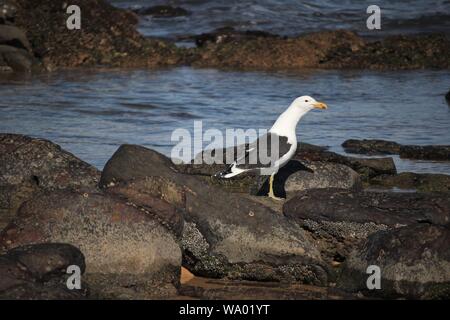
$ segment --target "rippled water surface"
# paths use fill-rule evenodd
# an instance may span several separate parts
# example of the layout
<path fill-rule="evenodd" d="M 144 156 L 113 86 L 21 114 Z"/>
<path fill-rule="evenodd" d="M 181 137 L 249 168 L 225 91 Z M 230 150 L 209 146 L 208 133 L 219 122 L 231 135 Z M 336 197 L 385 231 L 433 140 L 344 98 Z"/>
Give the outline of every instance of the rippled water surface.
<path fill-rule="evenodd" d="M 140 30 L 146 35 L 175 39 L 182 36 L 204 33 L 222 27 L 230 26 L 240 30 L 262 30 L 284 35 L 297 35 L 302 33 L 327 29 L 351 29 L 368 36 L 378 36 L 390 34 L 411 33 L 444 32 L 450 34 L 450 0 L 380 0 L 376 1 L 368 0 L 346 0 L 342 1 L 328 0 L 309 1 L 295 0 L 230 0 L 226 1 L 200 0 L 109 0 L 112 4 L 124 8 L 138 8 L 160 4 L 168 4 L 185 8 L 192 13 L 188 16 L 169 18 L 163 18 L 141 17 Z M 382 28 L 378 31 L 367 31 L 366 20 L 368 16 L 366 12 L 367 7 L 375 3 L 381 8 Z"/>
<path fill-rule="evenodd" d="M 300 141 L 329 146 L 335 151 L 343 152 L 340 146 L 343 141 L 350 138 L 375 138 L 391 140 L 407 144 L 450 144 L 450 109 L 443 98 L 450 85 L 450 74 L 445 71 L 374 72 L 362 71 L 314 71 L 295 73 L 238 72 L 187 68 L 177 68 L 168 70 L 86 71 L 69 71 L 25 77 L 17 76 L 0 78 L 0 132 L 20 133 L 49 139 L 61 145 L 81 158 L 101 168 L 120 144 L 129 143 L 145 145 L 169 155 L 175 142 L 170 140 L 173 129 L 184 128 L 193 131 L 194 121 L 203 120 L 203 129 L 214 128 L 221 130 L 237 128 L 269 128 L 278 115 L 286 108 L 295 96 L 309 94 L 328 103 L 330 108 L 326 111 L 312 111 L 302 119 L 297 131 Z M 450 173 L 450 164 L 429 162 L 407 161 L 396 159 L 400 171 L 435 172 Z"/>

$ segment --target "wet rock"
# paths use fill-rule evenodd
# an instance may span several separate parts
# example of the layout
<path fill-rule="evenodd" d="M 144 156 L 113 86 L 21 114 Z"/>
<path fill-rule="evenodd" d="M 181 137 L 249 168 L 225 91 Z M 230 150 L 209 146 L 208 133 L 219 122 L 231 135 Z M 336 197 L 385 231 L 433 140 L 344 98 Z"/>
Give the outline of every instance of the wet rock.
<path fill-rule="evenodd" d="M 66 9 L 70 2 L 42 0 L 37 7 L 34 0 L 17 0 L 19 5 L 15 23 L 20 28 L 24 30 L 33 46 L 33 52 L 41 60 L 43 68 L 50 71 L 61 68 L 98 65 L 114 67 L 152 67 L 176 64 L 181 59 L 175 46 L 159 40 L 145 39 L 136 29 L 138 18 L 135 13 L 114 7 L 105 0 L 92 1 L 88 0 L 78 0 L 76 4 L 82 9 L 82 30 L 69 30 L 65 22 L 68 16 Z"/>
<path fill-rule="evenodd" d="M 339 287 L 353 292 L 360 291 L 367 295 L 375 295 L 387 298 L 396 298 L 401 297 L 413 299 L 448 299 L 450 295 L 450 251 L 447 246 L 450 241 L 450 230 L 444 227 L 426 224 L 415 224 L 398 229 L 379 232 L 372 235 L 354 251 L 346 263 L 338 283 Z M 366 282 L 368 277 L 366 270 L 369 265 L 375 265 L 381 268 L 381 290 L 367 290 Z"/>
<path fill-rule="evenodd" d="M 135 10 L 136 13 L 140 15 L 148 15 L 156 17 L 165 17 L 163 18 L 172 17 L 185 16 L 190 14 L 191 13 L 187 10 L 183 8 L 179 7 L 175 7 L 167 5 L 159 5 L 155 6 L 149 7 Z"/>
<path fill-rule="evenodd" d="M 450 192 L 450 176 L 443 174 L 424 174 L 407 172 L 403 172 L 396 175 L 382 175 L 375 177 L 370 180 L 370 185 L 377 187 L 397 188 L 402 189 L 416 190 L 422 192 Z"/>
<path fill-rule="evenodd" d="M 321 242 L 323 254 L 331 260 L 342 263 L 348 255 L 351 249 L 362 240 L 366 239 L 368 235 L 378 231 L 425 222 L 441 225 L 450 225 L 450 199 L 444 194 L 394 193 L 366 192 L 357 192 L 339 189 L 316 189 L 299 193 L 296 197 L 286 202 L 283 207 L 283 214 L 288 218 L 296 222 L 304 228 L 312 231 Z"/>
<path fill-rule="evenodd" d="M 427 160 L 446 161 L 450 161 L 450 145 L 441 145 L 443 146 L 438 145 L 422 146 L 409 145 L 405 145 L 400 147 L 400 158 L 412 159 Z"/>
<path fill-rule="evenodd" d="M 87 287 L 83 284 L 81 289 L 77 290 L 69 290 L 66 283 L 69 276 L 66 272 L 68 267 L 74 265 L 79 266 L 82 275 L 85 267 L 83 254 L 76 248 L 68 244 L 46 243 L 41 244 L 29 245 L 15 248 L 0 257 L 0 299 L 80 299 L 85 298 L 88 293 Z"/>
<path fill-rule="evenodd" d="M 3 67 L 8 67 L 10 70 L 20 72 L 31 72 L 33 63 L 33 58 L 26 50 L 7 45 L 0 45 L 0 65 L 3 65 Z"/>
<path fill-rule="evenodd" d="M 0 247 L 8 250 L 22 245 L 49 242 L 67 243 L 76 246 L 84 253 L 86 264 L 86 272 L 83 278 L 90 286 L 94 298 L 114 298 L 123 290 L 135 291 L 137 297 L 141 298 L 141 294 L 148 298 L 174 295 L 179 282 L 179 275 L 181 264 L 181 250 L 174 236 L 157 221 L 152 215 L 112 196 L 99 193 L 59 190 L 39 194 L 21 206 L 16 216 L 0 234 Z"/>
<path fill-rule="evenodd" d="M 204 33 L 193 37 L 197 46 L 198 47 L 202 47 L 207 45 L 211 43 L 219 44 L 227 42 L 249 40 L 254 40 L 260 38 L 281 38 L 280 36 L 268 32 L 255 30 L 239 31 L 231 27 L 222 27 L 224 28 L 219 28 L 210 33 Z"/>
<path fill-rule="evenodd" d="M 285 190 L 288 195 L 295 196 L 297 192 L 310 189 L 329 188 L 356 189 L 361 189 L 361 181 L 358 173 L 349 167 L 341 164 L 328 163 L 324 162 L 303 162 L 302 164 L 310 170 L 301 170 L 297 171 L 288 177 L 285 183 Z M 278 173 L 282 175 L 282 170 Z"/>
<path fill-rule="evenodd" d="M 434 35 L 414 36 L 391 36 L 379 41 L 369 42 L 353 51 L 340 47 L 330 49 L 326 55 L 321 61 L 318 66 L 328 68 L 349 68 L 368 69 L 387 70 L 410 69 L 435 68 L 446 69 L 450 68 L 450 60 L 447 55 L 450 50 L 450 41 L 446 35 L 440 34 L 432 34 Z"/>
<path fill-rule="evenodd" d="M 431 145 L 427 146 L 407 145 L 402 145 L 395 142 L 383 140 L 367 140 L 365 139 L 361 140 L 351 139 L 345 141 L 342 145 L 346 152 L 371 155 L 382 154 L 399 154 L 401 158 L 425 160 L 450 161 L 450 146 L 444 145 Z"/>
<path fill-rule="evenodd" d="M 396 174 L 396 168 L 393 159 L 389 157 L 381 158 L 359 158 L 340 155 L 331 151 L 309 148 L 299 148 L 293 158 L 299 160 L 330 162 L 345 165 L 351 168 L 361 175 L 361 179 L 365 180 L 383 174 Z"/>
<path fill-rule="evenodd" d="M 97 169 L 74 156 L 50 141 L 13 134 L 0 134 L 0 229 L 4 227 L 22 203 L 32 197 L 37 191 L 42 190 L 63 189 L 67 188 L 96 190 L 100 175 Z"/>
<path fill-rule="evenodd" d="M 294 38 L 258 37 L 249 39 L 247 36 L 242 39 L 234 39 L 237 41 L 215 43 L 198 49 L 193 52 L 193 65 L 207 67 L 257 68 L 263 69 L 284 68 L 298 68 L 317 67 L 330 50 L 338 48 L 345 48 L 350 51 L 355 50 L 364 44 L 364 41 L 354 33 L 347 31 L 337 30 L 339 31 L 327 31 L 308 34 Z"/>
<path fill-rule="evenodd" d="M 142 178 L 153 179 L 155 184 L 162 180 L 154 178 L 159 177 L 172 180 L 184 193 L 186 198 L 184 208 L 186 221 L 183 231 L 182 245 L 184 253 L 183 265 L 195 274 L 213 277 L 223 277 L 238 279 L 299 281 L 324 285 L 328 280 L 327 268 L 322 265 L 320 255 L 306 232 L 289 224 L 284 217 L 254 201 L 240 195 L 229 193 L 220 188 L 206 184 L 198 177 L 179 173 L 171 161 L 163 155 L 143 147 L 131 145 L 122 145 L 105 165 L 100 184 L 106 186 L 126 181 L 142 179 Z M 173 199 L 183 198 L 181 194 Z M 173 204 L 179 203 L 177 199 Z"/>
<path fill-rule="evenodd" d="M 383 140 L 376 140 L 366 139 L 360 140 L 354 139 L 350 139 L 345 141 L 342 145 L 346 152 L 351 153 L 372 155 L 387 154 L 398 154 L 400 150 L 400 145 L 395 142 Z"/>

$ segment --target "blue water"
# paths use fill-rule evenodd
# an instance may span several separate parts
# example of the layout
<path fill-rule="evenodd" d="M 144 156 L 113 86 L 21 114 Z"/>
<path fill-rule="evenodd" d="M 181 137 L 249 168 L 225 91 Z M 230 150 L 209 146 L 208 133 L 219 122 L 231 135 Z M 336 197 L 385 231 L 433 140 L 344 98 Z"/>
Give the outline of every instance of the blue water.
<path fill-rule="evenodd" d="M 372 138 L 392 140 L 403 144 L 450 144 L 450 108 L 443 97 L 449 88 L 450 74 L 446 71 L 415 71 L 393 72 L 353 71 L 253 72 L 224 71 L 183 67 L 166 70 L 115 70 L 69 71 L 29 76 L 9 75 L 0 77 L 0 132 L 21 133 L 52 140 L 81 158 L 101 169 L 120 144 L 129 143 L 144 145 L 169 155 L 176 141 L 170 141 L 173 130 L 183 128 L 193 131 L 194 121 L 203 121 L 203 129 L 214 128 L 223 132 L 227 129 L 269 128 L 277 117 L 295 97 L 307 94 L 327 103 L 330 110 L 310 112 L 302 119 L 297 131 L 300 141 L 329 146 L 331 150 L 342 152 L 341 143 L 348 138 Z M 434 172 L 450 173 L 450 163 L 407 161 L 395 158 L 399 171 Z"/>
<path fill-rule="evenodd" d="M 377 37 L 392 34 L 411 34 L 435 32 L 441 32 L 450 34 L 450 0 L 380 0 L 376 1 L 368 0 L 346 0 L 342 1 L 328 0 L 231 0 L 225 1 L 203 0 L 110 0 L 112 4 L 124 8 L 138 8 L 160 4 L 168 4 L 185 8 L 192 13 L 188 16 L 167 18 L 141 17 L 139 28 L 144 35 L 167 38 L 171 39 L 208 32 L 221 27 L 233 27 L 239 30 L 262 30 L 284 35 L 292 36 L 308 32 L 329 29 L 350 29 L 369 37 Z M 376 4 L 381 8 L 381 30 L 369 31 L 366 26 L 366 21 L 369 15 L 366 11 L 368 6 Z"/>

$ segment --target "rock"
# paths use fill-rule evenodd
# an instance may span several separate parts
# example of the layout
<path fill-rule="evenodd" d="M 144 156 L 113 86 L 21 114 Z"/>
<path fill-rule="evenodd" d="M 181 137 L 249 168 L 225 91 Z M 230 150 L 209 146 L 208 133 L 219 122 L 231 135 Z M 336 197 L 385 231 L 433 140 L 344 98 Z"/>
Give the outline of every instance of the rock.
<path fill-rule="evenodd" d="M 345 264 L 343 271 L 338 283 L 339 287 L 353 292 L 360 291 L 367 295 L 374 295 L 386 298 L 433 299 L 448 299 L 450 295 L 450 250 L 447 249 L 450 242 L 450 230 L 444 227 L 426 224 L 415 224 L 403 228 L 375 233 L 356 249 Z M 367 290 L 366 282 L 368 277 L 366 270 L 369 265 L 375 265 L 381 268 L 381 290 Z"/>
<path fill-rule="evenodd" d="M 446 102 L 450 102 L 450 89 L 445 96 L 445 99 L 448 101 Z"/>
<path fill-rule="evenodd" d="M 185 16 L 190 14 L 191 13 L 187 10 L 183 8 L 179 7 L 174 7 L 167 5 L 158 5 L 156 6 L 149 7 L 136 10 L 135 11 L 135 12 L 141 15 L 148 15 L 156 17 L 165 17 L 163 18 L 172 17 Z"/>
<path fill-rule="evenodd" d="M 380 154 L 400 154 L 400 158 L 425 160 L 450 161 L 450 146 L 444 145 L 431 145 L 427 146 L 407 145 L 401 145 L 395 142 L 383 140 L 361 140 L 351 139 L 345 141 L 342 145 L 346 152 L 371 155 Z"/>
<path fill-rule="evenodd" d="M 398 154 L 400 150 L 400 146 L 398 143 L 384 140 L 374 140 L 366 139 L 360 140 L 354 139 L 350 139 L 345 141 L 342 145 L 346 152 L 350 153 L 361 154 L 375 155 L 384 154 Z"/>
<path fill-rule="evenodd" d="M 16 15 L 17 13 L 17 8 L 14 2 L 6 0 L 2 0 L 1 2 L 0 0 L 0 24 L 13 23 Z"/>
<path fill-rule="evenodd" d="M 450 145 L 443 145 L 441 146 L 437 145 L 423 146 L 405 145 L 400 147 L 400 158 L 412 159 L 427 160 L 446 161 L 450 161 Z"/>
<path fill-rule="evenodd" d="M 222 27 L 224 28 L 219 28 L 210 33 L 204 33 L 193 37 L 197 46 L 198 47 L 202 47 L 208 44 L 213 43 L 218 44 L 226 42 L 248 40 L 252 40 L 260 38 L 281 38 L 280 36 L 268 32 L 256 30 L 239 31 L 231 27 Z"/>
<path fill-rule="evenodd" d="M 359 299 L 355 294 L 350 294 L 342 290 L 330 287 L 322 287 L 298 284 L 289 284 L 269 282 L 262 282 L 235 280 L 217 279 L 211 279 L 196 277 L 180 287 L 180 294 L 184 299 L 185 297 L 204 300 L 298 300 L 326 300 Z"/>
<path fill-rule="evenodd" d="M 328 51 L 326 55 L 320 62 L 319 66 L 322 68 L 347 68 L 366 69 L 387 70 L 436 68 L 443 69 L 448 69 L 450 66 L 450 61 L 447 54 L 450 50 L 450 40 L 443 34 L 432 34 L 430 35 L 396 36 L 390 36 L 378 41 L 368 42 L 352 51 L 345 47 L 335 47 Z"/>
<path fill-rule="evenodd" d="M 183 189 L 186 198 L 184 207 L 186 220 L 182 237 L 183 257 L 183 266 L 195 274 L 213 277 L 223 277 L 238 279 L 299 281 L 317 284 L 326 284 L 328 280 L 327 267 L 322 265 L 321 257 L 307 233 L 287 222 L 285 218 L 261 204 L 240 195 L 229 193 L 218 187 L 206 184 L 198 177 L 179 173 L 171 161 L 163 155 L 143 147 L 131 145 L 122 145 L 107 163 L 102 173 L 101 186 L 108 186 L 123 182 L 145 178 L 152 179 L 156 185 L 162 178 L 169 179 L 179 187 L 171 190 Z M 180 195 L 169 198 L 182 199 L 181 191 Z M 175 200 L 173 204 L 181 202 Z M 161 194 L 158 190 L 155 195 Z"/>
<path fill-rule="evenodd" d="M 297 171 L 288 177 L 285 183 L 285 192 L 291 197 L 297 194 L 297 192 L 310 189 L 329 188 L 356 189 L 361 189 L 361 181 L 358 173 L 357 173 L 351 168 L 341 164 L 338 164 L 313 161 L 315 162 L 303 162 L 302 164 L 310 170 L 301 170 Z M 282 175 L 282 170 L 278 173 Z"/>
<path fill-rule="evenodd" d="M 95 190 L 101 174 L 97 169 L 77 158 L 50 141 L 32 138 L 26 136 L 13 134 L 0 134 L 0 230 L 4 227 L 22 203 L 32 197 L 37 191 L 42 190 L 63 189 L 67 188 Z"/>
<path fill-rule="evenodd" d="M 43 69 L 50 71 L 63 68 L 100 65 L 104 67 L 153 67 L 177 64 L 182 58 L 175 46 L 164 41 L 152 39 L 146 39 L 135 29 L 138 22 L 138 16 L 130 11 L 114 7 L 105 0 L 79 0 L 75 3 L 82 9 L 82 30 L 69 30 L 66 25 L 67 15 L 66 10 L 70 2 L 47 0 L 40 1 L 38 7 L 35 0 L 18 0 L 19 4 L 15 24 L 26 32 L 28 38 L 33 45 L 34 54 L 41 60 Z"/>
<path fill-rule="evenodd" d="M 293 159 L 300 160 L 329 162 L 346 165 L 354 170 L 361 175 L 361 178 L 366 181 L 371 178 L 383 174 L 396 174 L 396 169 L 395 164 L 392 158 L 360 158 L 345 156 L 329 151 L 319 149 L 307 148 L 298 148 Z"/>
<path fill-rule="evenodd" d="M 69 290 L 66 283 L 70 275 L 66 272 L 68 267 L 72 265 L 76 265 L 80 267 L 81 274 L 84 274 L 84 256 L 78 249 L 68 244 L 46 243 L 29 245 L 12 249 L 0 257 L 0 299 L 82 299 L 86 297 L 88 293 L 87 287 L 83 284 L 81 289 L 75 290 Z"/>
<path fill-rule="evenodd" d="M 43 192 L 21 206 L 16 217 L 12 221 L 0 234 L 0 247 L 7 249 L 29 244 L 50 242 L 67 243 L 76 246 L 84 253 L 86 264 L 86 272 L 83 278 L 90 286 L 94 298 L 121 298 L 124 290 L 136 293 L 131 297 L 161 298 L 174 295 L 179 282 L 179 276 L 181 265 L 181 251 L 178 243 L 173 235 L 148 213 L 112 196 L 99 193 L 58 190 L 49 192 Z"/>
<path fill-rule="evenodd" d="M 236 38 L 232 42 L 223 41 L 205 46 L 199 49 L 193 50 L 193 66 L 212 67 L 253 68 L 271 69 L 276 68 L 298 68 L 317 67 L 322 59 L 327 55 L 330 50 L 337 48 L 345 48 L 351 51 L 355 50 L 359 47 L 364 45 L 364 41 L 353 32 L 339 30 L 337 31 L 327 31 L 308 34 L 293 38 L 269 37 L 265 36 Z"/>
<path fill-rule="evenodd" d="M 22 72 L 30 72 L 32 68 L 32 56 L 25 50 L 17 48 L 7 45 L 0 45 L 0 60 L 2 65 L 7 66 L 13 71 Z"/>
<path fill-rule="evenodd" d="M 425 222 L 440 225 L 450 225 L 450 199 L 444 194 L 394 193 L 366 192 L 355 192 L 350 190 L 336 189 L 317 189 L 298 193 L 296 197 L 286 202 L 283 207 L 283 214 L 289 219 L 296 222 L 304 228 L 313 232 L 324 245 L 322 252 L 330 260 L 338 262 L 344 261 L 351 249 L 362 240 L 366 239 L 368 235 L 378 231 Z"/>
<path fill-rule="evenodd" d="M 119 183 L 106 189 L 107 193 L 117 195 L 126 200 L 127 202 L 144 209 L 149 212 L 163 225 L 168 229 L 174 232 L 176 236 L 181 237 L 184 225 L 183 211 L 179 209 L 185 207 L 185 191 L 171 181 L 167 179 L 156 177 L 158 178 L 145 178 L 134 181 Z"/>
<path fill-rule="evenodd" d="M 83 254 L 75 247 L 69 244 L 57 243 L 40 243 L 42 244 L 26 245 L 9 250 L 5 256 L 6 258 L 14 261 L 20 265 L 20 268 L 29 274 L 35 279 L 41 281 L 45 281 L 56 275 L 66 274 L 67 267 L 74 265 L 78 266 L 83 274 L 85 270 L 85 260 Z"/>
<path fill-rule="evenodd" d="M 25 34 L 22 30 L 17 27 L 8 25 L 0 25 L 0 45 L 6 45 L 11 46 L 17 48 L 24 49 L 30 52 L 32 52 L 31 46 Z"/>
<path fill-rule="evenodd" d="M 378 186 L 392 188 L 407 189 L 411 190 L 413 189 L 422 192 L 450 192 L 450 176 L 443 174 L 424 174 L 407 172 L 403 172 L 396 175 L 381 175 L 373 178 L 369 181 L 370 185 L 378 187 Z"/>

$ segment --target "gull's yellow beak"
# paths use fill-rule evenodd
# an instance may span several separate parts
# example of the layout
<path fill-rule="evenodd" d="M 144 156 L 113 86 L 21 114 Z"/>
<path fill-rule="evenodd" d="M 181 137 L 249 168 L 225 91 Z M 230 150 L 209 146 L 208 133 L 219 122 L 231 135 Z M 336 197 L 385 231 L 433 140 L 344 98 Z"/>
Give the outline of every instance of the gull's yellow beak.
<path fill-rule="evenodd" d="M 326 104 L 321 102 L 317 102 L 313 103 L 314 108 L 321 109 L 326 109 L 328 108 Z"/>

